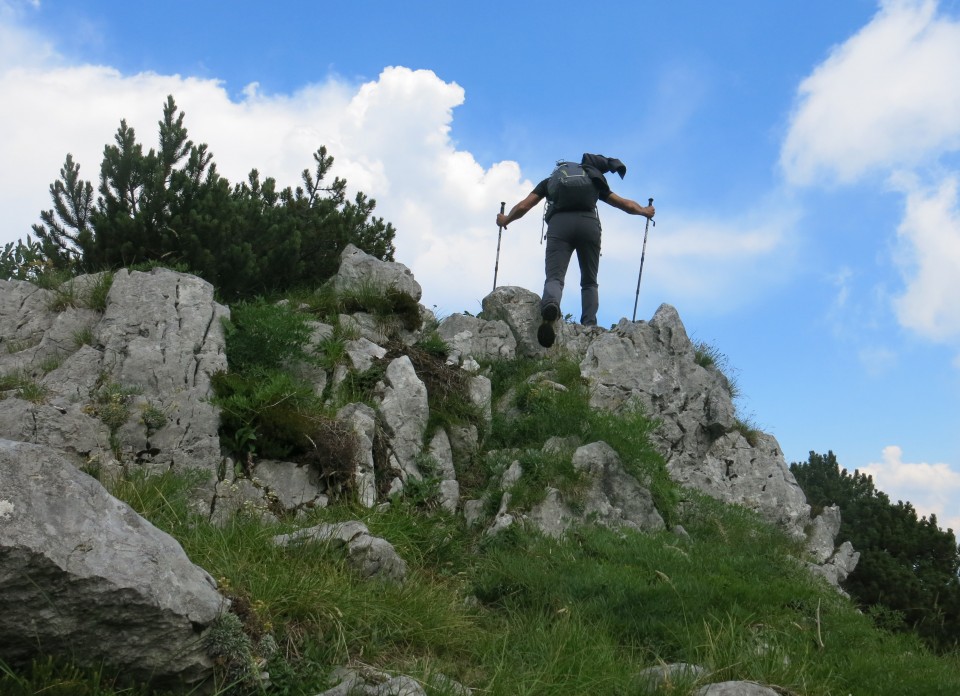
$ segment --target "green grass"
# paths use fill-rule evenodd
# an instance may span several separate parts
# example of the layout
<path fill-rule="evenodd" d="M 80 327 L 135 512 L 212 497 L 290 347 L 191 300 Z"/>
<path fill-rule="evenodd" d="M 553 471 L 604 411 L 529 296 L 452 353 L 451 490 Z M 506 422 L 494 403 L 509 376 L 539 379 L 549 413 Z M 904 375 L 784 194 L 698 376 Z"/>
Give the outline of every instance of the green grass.
<path fill-rule="evenodd" d="M 496 399 L 512 394 L 513 417 L 495 420 L 482 455 L 474 460 L 464 498 L 493 493 L 504 468 L 516 458 L 526 472 L 511 492 L 520 508 L 537 503 L 548 485 L 574 496 L 583 482 L 570 464 L 569 453 L 544 454 L 541 447 L 548 436 L 576 434 L 584 443 L 601 438 L 617 450 L 626 467 L 651 487 L 664 516 L 687 529 L 689 537 L 581 527 L 552 540 L 516 524 L 493 538 L 428 504 L 424 492 L 373 510 L 343 504 L 313 511 L 296 527 L 352 519 L 363 521 L 374 535 L 389 540 L 409 566 L 407 581 L 400 586 L 360 580 L 345 563 L 343 552 L 320 544 L 276 548 L 269 539 L 294 527 L 286 523 L 268 524 L 240 515 L 221 528 L 206 523 L 189 503 L 198 476 L 135 477 L 118 482 L 113 493 L 180 541 L 190 558 L 217 578 L 241 621 L 221 625 L 213 636 L 223 659 L 218 684 L 224 693 L 258 693 L 244 677 L 251 660 L 265 659 L 273 682 L 262 694 L 315 694 L 331 687 L 325 680 L 334 668 L 354 661 L 427 682 L 440 673 L 487 696 L 652 695 L 636 677 L 643 669 L 667 662 L 701 664 L 708 672 L 701 680 L 683 679 L 658 693 L 689 694 L 704 683 L 747 679 L 769 685 L 790 696 L 960 694 L 960 657 L 933 654 L 911 635 L 885 633 L 837 592 L 814 579 L 798 560 L 803 554 L 795 542 L 748 511 L 673 485 L 648 440 L 653 425 L 640 411 L 618 415 L 590 411 L 575 364 L 521 361 L 510 365 L 488 364 Z M 148 689 L 114 686 L 111 675 L 40 661 L 27 668 L 0 667 L 0 694 L 78 693 L 93 696 L 146 696 Z M 561 390 L 527 378 L 544 371 Z M 69 678 L 86 690 L 68 691 L 60 683 Z M 426 693 L 447 696 L 432 687 Z"/>

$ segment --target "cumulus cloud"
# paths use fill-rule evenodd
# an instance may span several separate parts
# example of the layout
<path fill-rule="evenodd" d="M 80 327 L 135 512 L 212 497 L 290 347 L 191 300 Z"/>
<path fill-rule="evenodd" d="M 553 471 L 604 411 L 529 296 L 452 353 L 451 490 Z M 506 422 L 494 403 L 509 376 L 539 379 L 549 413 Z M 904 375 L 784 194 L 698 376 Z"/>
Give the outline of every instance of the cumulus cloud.
<path fill-rule="evenodd" d="M 955 506 L 955 500 L 960 491 L 960 473 L 944 463 L 913 463 L 903 461 L 903 451 L 899 446 L 892 445 L 882 448 L 882 462 L 873 462 L 860 469 L 861 473 L 871 476 L 876 487 L 884 492 L 894 501 L 909 501 L 921 516 L 936 515 L 940 528 L 960 531 L 960 513 Z"/>
<path fill-rule="evenodd" d="M 797 102 L 781 152 L 781 165 L 789 182 L 804 186 L 822 180 L 852 181 L 872 171 L 911 166 L 960 147 L 960 73 L 960 22 L 938 14 L 936 0 L 886 0 L 873 20 L 860 31 L 837 48 L 799 85 Z"/>
<path fill-rule="evenodd" d="M 0 169 L 0 244 L 25 237 L 42 209 L 51 207 L 47 187 L 56 177 L 68 151 L 81 166 L 81 176 L 96 183 L 104 145 L 111 141 L 121 118 L 134 128 L 146 147 L 156 147 L 156 129 L 166 95 L 174 95 L 193 141 L 208 143 L 221 173 L 233 182 L 244 179 L 253 167 L 283 186 L 299 184 L 301 171 L 312 166 L 311 153 L 324 144 L 335 158 L 334 173 L 378 201 L 376 212 L 397 227 L 397 260 L 411 268 L 424 289 L 424 304 L 436 306 L 438 314 L 480 310 L 480 301 L 492 289 L 498 232 L 494 219 L 501 200 L 511 207 L 534 187 L 515 162 L 502 161 L 485 168 L 468 152 L 457 148 L 451 135 L 454 111 L 466 99 L 463 88 L 429 71 L 387 66 L 376 79 L 357 85 L 333 76 L 288 94 L 264 94 L 254 82 L 235 101 L 218 80 L 152 73 L 126 75 L 108 66 L 71 64 L 41 37 L 16 27 L 8 15 L 0 15 L 0 32 L 19 46 L 44 46 L 43 52 L 5 52 L 0 67 L 0 122 L 9 166 Z M 658 257 L 645 268 L 645 286 L 659 286 L 657 296 L 717 305 L 734 306 L 743 276 L 759 280 L 770 256 L 783 240 L 787 217 L 780 211 L 760 213 L 760 219 L 731 220 L 724 224 L 692 220 L 671 220 L 669 240 L 652 231 L 651 250 Z M 605 248 L 601 268 L 604 322 L 628 316 L 636 283 L 644 220 L 603 209 Z M 503 232 L 497 284 L 518 285 L 539 292 L 542 282 L 541 207 Z M 570 311 L 578 309 L 576 290 L 570 299 Z"/>
<path fill-rule="evenodd" d="M 905 291 L 894 300 L 894 307 L 901 324 L 931 339 L 940 340 L 960 337 L 960 223 L 960 202 L 958 198 L 958 176 L 954 175 L 946 178 L 933 187 L 923 187 L 914 176 L 898 176 L 896 180 L 906 199 L 906 212 L 898 230 L 900 252 L 897 257 L 905 283 Z"/>

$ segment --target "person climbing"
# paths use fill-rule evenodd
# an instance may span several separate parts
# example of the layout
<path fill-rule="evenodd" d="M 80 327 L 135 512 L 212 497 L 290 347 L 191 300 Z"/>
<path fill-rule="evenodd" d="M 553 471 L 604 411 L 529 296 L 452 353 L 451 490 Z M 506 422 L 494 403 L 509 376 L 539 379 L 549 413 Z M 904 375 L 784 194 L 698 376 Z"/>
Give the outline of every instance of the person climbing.
<path fill-rule="evenodd" d="M 539 343 L 546 348 L 552 346 L 556 337 L 555 322 L 561 317 L 560 306 L 566 272 L 572 255 L 576 250 L 581 276 L 581 324 L 588 327 L 596 326 L 599 297 L 597 280 L 601 242 L 601 227 L 596 206 L 597 199 L 630 214 L 653 218 L 656 209 L 651 205 L 643 206 L 635 201 L 618 196 L 610 188 L 604 173 L 617 172 L 622 180 L 627 168 L 619 159 L 585 153 L 579 165 L 561 160 L 551 175 L 540 182 L 529 195 L 518 203 L 506 214 L 498 214 L 496 220 L 499 227 L 505 228 L 512 222 L 522 217 L 544 198 L 548 200 L 545 212 L 547 246 L 545 256 L 545 281 L 540 307 L 542 322 L 537 333 Z"/>

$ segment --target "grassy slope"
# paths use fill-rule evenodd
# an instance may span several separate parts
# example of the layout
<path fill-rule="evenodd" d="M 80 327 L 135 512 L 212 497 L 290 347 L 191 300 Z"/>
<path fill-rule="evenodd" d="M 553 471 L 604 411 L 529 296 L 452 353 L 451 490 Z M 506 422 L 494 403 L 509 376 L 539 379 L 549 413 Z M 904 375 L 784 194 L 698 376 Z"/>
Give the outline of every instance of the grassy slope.
<path fill-rule="evenodd" d="M 960 660 L 955 656 L 932 656 L 912 637 L 884 634 L 835 592 L 814 581 L 795 559 L 800 553 L 785 537 L 747 512 L 671 486 L 645 437 L 649 424 L 635 413 L 623 420 L 589 412 L 578 376 L 569 363 L 492 366 L 496 398 L 537 369 L 550 368 L 567 392 L 521 385 L 515 395 L 522 414 L 507 420 L 496 419 L 486 441 L 490 447 L 539 448 L 547 435 L 575 433 L 585 442 L 602 437 L 618 449 L 627 466 L 650 481 L 663 512 L 689 532 L 689 538 L 582 528 L 554 541 L 514 527 L 493 539 L 434 508 L 426 489 L 381 511 L 342 505 L 318 511 L 297 526 L 339 519 L 362 519 L 374 534 L 392 542 L 411 569 L 403 586 L 358 581 L 345 566 L 339 553 L 320 547 L 283 550 L 270 545 L 270 537 L 293 526 L 241 519 L 217 529 L 190 515 L 183 491 L 189 482 L 167 478 L 125 483 L 115 493 L 181 541 L 191 558 L 218 578 L 242 615 L 250 640 L 224 652 L 223 682 L 244 678 L 246 645 L 255 653 L 269 654 L 257 641 L 269 632 L 279 646 L 269 661 L 273 694 L 315 694 L 330 686 L 325 681 L 332 668 L 350 661 L 424 679 L 439 672 L 491 695 L 646 694 L 635 676 L 641 669 L 667 661 L 705 665 L 710 674 L 701 683 L 743 678 L 775 686 L 783 693 L 817 695 L 960 694 Z M 146 688 L 114 689 L 109 675 L 38 661 L 29 674 L 0 667 L 0 694 L 146 694 Z M 527 474 L 518 495 L 531 499 L 549 482 L 575 494 L 578 482 L 562 459 L 518 450 Z M 484 456 L 459 475 L 467 497 L 478 497 L 515 455 Z M 680 682 L 659 693 L 687 694 L 695 684 Z"/>

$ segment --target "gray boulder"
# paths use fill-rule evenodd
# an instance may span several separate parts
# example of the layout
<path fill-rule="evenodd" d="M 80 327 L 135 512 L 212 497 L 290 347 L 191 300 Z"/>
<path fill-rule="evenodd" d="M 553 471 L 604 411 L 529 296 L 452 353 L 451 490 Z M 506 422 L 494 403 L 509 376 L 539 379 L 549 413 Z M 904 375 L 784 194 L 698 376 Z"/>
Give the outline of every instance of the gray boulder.
<path fill-rule="evenodd" d="M 517 342 L 507 323 L 501 320 L 491 321 L 461 314 L 453 314 L 440 321 L 437 331 L 451 349 L 451 361 L 459 365 L 467 357 L 513 360 L 516 356 Z"/>
<path fill-rule="evenodd" d="M 348 521 L 339 523 L 323 524 L 272 538 L 275 544 L 283 546 L 292 546 L 304 543 L 328 543 L 335 548 L 346 548 L 348 562 L 360 576 L 366 579 L 378 579 L 392 582 L 401 583 L 406 579 L 407 565 L 389 542 L 381 538 L 370 535 L 368 528 L 360 521 Z"/>
<path fill-rule="evenodd" d="M 391 361 L 387 368 L 385 377 L 386 383 L 378 410 L 388 441 L 389 452 L 388 459 L 390 466 L 404 482 L 411 477 L 419 481 L 422 477 L 415 461 L 423 449 L 423 441 L 429 416 L 428 396 L 426 386 L 419 378 L 409 357 L 404 355 Z"/>
<path fill-rule="evenodd" d="M 719 370 L 697 364 L 695 349 L 674 307 L 663 304 L 649 323 L 621 321 L 614 331 L 600 333 L 589 345 L 580 370 L 590 384 L 592 406 L 617 411 L 639 407 L 645 414 L 661 422 L 651 438 L 665 458 L 672 479 L 729 503 L 741 504 L 757 511 L 766 519 L 778 523 L 792 535 L 802 537 L 810 516 L 805 497 L 787 466 L 778 443 L 772 436 L 759 433 L 754 447 L 740 434 L 729 382 Z"/>
<path fill-rule="evenodd" d="M 534 293 L 521 287 L 504 286 L 497 288 L 483 299 L 482 303 L 484 318 L 489 321 L 501 321 L 507 325 L 515 338 L 517 357 L 543 357 L 547 351 L 538 343 L 536 335 L 540 322 L 540 297 Z"/>
<path fill-rule="evenodd" d="M 367 405 L 356 403 L 344 406 L 337 412 L 337 418 L 349 428 L 355 438 L 354 461 L 350 463 L 353 473 L 353 482 L 358 502 L 368 509 L 376 504 L 377 498 L 374 457 L 373 452 L 376 433 L 376 412 Z"/>
<path fill-rule="evenodd" d="M 94 665 L 104 661 L 135 679 L 163 684 L 196 683 L 211 677 L 213 665 L 201 645 L 202 632 L 228 607 L 209 574 L 191 562 L 174 539 L 150 524 L 57 452 L 43 446 L 0 440 L 0 659 L 16 664 L 28 660 L 39 652 L 70 657 Z"/>
<path fill-rule="evenodd" d="M 333 287 L 340 293 L 354 292 L 372 288 L 380 291 L 393 290 L 408 296 L 418 302 L 422 295 L 422 288 L 408 268 L 400 263 L 382 261 L 364 252 L 352 244 L 348 244 L 341 254 L 339 270 L 333 280 Z"/>
<path fill-rule="evenodd" d="M 211 403 L 210 375 L 226 367 L 221 319 L 228 311 L 213 300 L 213 286 L 198 278 L 160 268 L 148 273 L 122 271 L 115 272 L 103 313 L 82 307 L 95 285 L 104 281 L 103 275 L 77 277 L 55 290 L 44 290 L 25 282 L 0 281 L 0 341 L 7 349 L 0 352 L 0 374 L 22 374 L 36 383 L 40 395 L 31 401 L 6 399 L 0 414 L 0 437 L 53 447 L 73 456 L 76 464 L 97 460 L 105 461 L 117 453 L 125 466 L 140 465 L 154 471 L 201 469 L 211 474 L 211 489 L 201 495 L 202 504 L 208 506 L 212 497 L 212 483 L 221 459 L 218 434 L 219 413 Z"/>
<path fill-rule="evenodd" d="M 528 517 L 545 535 L 560 536 L 572 523 L 585 524 L 589 522 L 613 528 L 626 528 L 648 532 L 665 530 L 665 523 L 656 509 L 650 492 L 633 477 L 625 471 L 615 450 L 604 442 L 596 442 L 580 447 L 574 452 L 572 462 L 575 469 L 585 473 L 589 480 L 589 485 L 576 507 L 579 512 L 574 513 L 574 506 L 563 500 L 556 489 L 548 489 L 546 499 L 531 510 Z"/>

